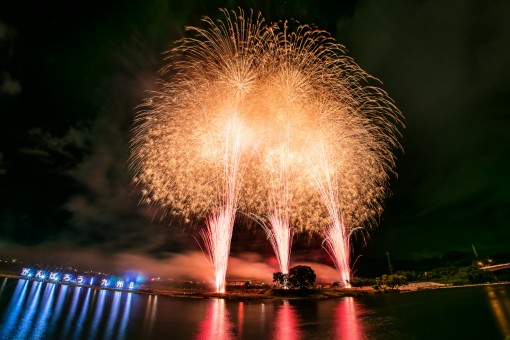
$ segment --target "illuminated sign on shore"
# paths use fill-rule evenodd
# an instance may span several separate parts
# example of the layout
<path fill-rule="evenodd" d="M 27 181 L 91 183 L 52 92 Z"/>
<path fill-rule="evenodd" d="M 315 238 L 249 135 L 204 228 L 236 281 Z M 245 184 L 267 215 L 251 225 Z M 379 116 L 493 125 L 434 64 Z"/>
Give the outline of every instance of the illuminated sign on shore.
<path fill-rule="evenodd" d="M 94 276 L 77 275 L 73 274 L 47 271 L 28 268 L 22 268 L 21 277 L 28 278 L 33 278 L 39 280 L 46 280 L 55 283 L 73 283 L 79 285 L 83 285 L 92 286 L 96 280 Z M 117 279 L 113 277 L 102 277 L 97 281 L 96 286 L 105 287 L 115 289 L 134 289 L 137 285 L 137 281 L 127 278 L 123 278 Z"/>

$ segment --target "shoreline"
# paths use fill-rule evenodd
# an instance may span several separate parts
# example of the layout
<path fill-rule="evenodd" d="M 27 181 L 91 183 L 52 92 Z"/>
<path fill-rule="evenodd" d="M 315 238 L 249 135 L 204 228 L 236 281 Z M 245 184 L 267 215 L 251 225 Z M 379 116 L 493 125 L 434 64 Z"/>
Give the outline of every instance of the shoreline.
<path fill-rule="evenodd" d="M 361 287 L 346 289 L 306 289 L 302 291 L 298 290 L 286 290 L 270 288 L 268 289 L 251 289 L 247 290 L 235 289 L 224 293 L 206 292 L 200 291 L 186 292 L 175 290 L 160 290 L 144 291 L 144 293 L 178 298 L 205 299 L 219 299 L 244 301 L 257 300 L 261 301 L 266 300 L 318 300 L 335 299 L 345 297 L 354 297 L 401 293 L 406 293 L 429 290 L 440 289 L 463 288 L 482 286 L 510 285 L 510 282 L 502 282 L 460 285 L 443 284 L 434 282 L 417 282 L 393 289 L 388 288 L 380 290 L 376 290 L 371 287 Z"/>
<path fill-rule="evenodd" d="M 198 290 L 190 291 L 175 289 L 122 289 L 107 287 L 85 285 L 69 282 L 51 282 L 55 284 L 121 292 L 125 292 L 137 294 L 166 296 L 176 298 L 201 299 L 218 299 L 247 301 L 254 300 L 258 301 L 269 300 L 320 300 L 333 299 L 345 297 L 353 297 L 400 293 L 407 293 L 427 290 L 440 289 L 462 288 L 482 286 L 510 285 L 509 281 L 500 282 L 460 285 L 445 284 L 433 282 L 416 282 L 396 288 L 386 288 L 377 290 L 369 286 L 351 288 L 349 289 L 334 288 L 330 289 L 321 289 L 287 290 L 271 288 L 254 288 L 232 289 L 224 293 L 219 293 L 208 291 L 200 291 Z M 22 277 L 18 275 L 0 273 L 0 277 L 16 279 L 22 279 L 37 282 L 48 282 L 35 279 Z"/>

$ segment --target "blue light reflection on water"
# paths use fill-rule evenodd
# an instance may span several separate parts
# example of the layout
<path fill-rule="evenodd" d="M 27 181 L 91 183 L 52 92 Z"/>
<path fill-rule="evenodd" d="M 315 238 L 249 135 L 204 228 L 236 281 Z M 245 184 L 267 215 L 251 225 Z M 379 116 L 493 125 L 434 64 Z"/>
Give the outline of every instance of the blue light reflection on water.
<path fill-rule="evenodd" d="M 5 318 L 3 322 L 4 326 L 1 334 L 3 339 L 8 339 L 11 332 L 16 324 L 26 297 L 26 293 L 28 288 L 28 281 L 24 280 L 19 280 L 12 298 L 5 314 Z"/>
<path fill-rule="evenodd" d="M 69 332 L 71 327 L 72 321 L 74 319 L 76 312 L 78 304 L 79 298 L 82 288 L 80 287 L 73 287 L 74 291 L 72 296 L 72 300 L 70 310 L 67 315 L 67 316 L 63 329 L 63 336 L 61 337 L 65 338 Z"/>
<path fill-rule="evenodd" d="M 60 319 L 60 315 L 61 315 L 65 299 L 66 299 L 68 291 L 69 291 L 69 286 L 65 285 L 55 285 L 57 286 L 59 290 L 58 292 L 56 304 L 53 312 L 51 318 L 50 322 L 47 329 L 50 331 L 54 330 L 58 320 Z"/>
<path fill-rule="evenodd" d="M 99 296 L 94 314 L 93 322 L 91 328 L 91 332 L 89 338 L 91 339 L 95 339 L 97 334 L 98 328 L 102 320 L 102 316 L 105 305 L 104 301 L 105 301 L 106 290 L 102 290 L 99 292 Z"/>
<path fill-rule="evenodd" d="M 128 324 L 128 320 L 130 319 L 131 301 L 133 293 L 127 293 L 126 301 L 124 305 L 124 310 L 119 327 L 118 338 L 122 339 L 126 338 L 126 328 Z"/>
<path fill-rule="evenodd" d="M 51 283 L 46 285 L 41 303 L 44 304 L 41 311 L 38 314 L 38 318 L 32 333 L 30 337 L 32 339 L 40 339 L 45 338 L 45 331 L 47 328 L 48 319 L 52 313 L 52 307 L 54 299 L 54 294 L 56 285 Z"/>
<path fill-rule="evenodd" d="M 74 334 L 73 339 L 77 338 L 82 334 L 82 330 L 85 322 L 85 318 L 87 314 L 89 307 L 90 301 L 90 297 L 92 290 L 92 288 L 88 288 L 86 293 L 79 317 L 75 325 L 75 330 Z M 95 293 L 98 290 L 94 290 Z"/>
<path fill-rule="evenodd" d="M 40 294 L 43 283 L 41 282 L 34 282 L 32 286 L 28 297 L 26 303 L 29 304 L 25 307 L 26 311 L 22 316 L 20 320 L 17 328 L 11 338 L 17 338 L 22 339 L 27 338 L 28 333 L 33 325 L 33 320 L 36 316 L 37 308 L 40 301 Z"/>
<path fill-rule="evenodd" d="M 105 335 L 106 340 L 107 339 L 112 339 L 115 331 L 115 325 L 118 317 L 119 309 L 120 302 L 122 293 L 120 292 L 115 292 L 113 301 L 107 323 L 107 327 Z"/>
<path fill-rule="evenodd" d="M 28 280 L 18 280 L 15 288 L 12 279 L 7 307 L 3 311 L 0 320 L 0 339 L 38 339 L 57 338 L 61 339 L 74 338 L 87 338 L 122 339 L 126 338 L 129 322 L 132 298 L 134 294 L 129 292 L 109 291 Z M 5 279 L 2 284 L 4 287 L 9 279 Z M 153 317 L 154 309 L 150 308 Z"/>

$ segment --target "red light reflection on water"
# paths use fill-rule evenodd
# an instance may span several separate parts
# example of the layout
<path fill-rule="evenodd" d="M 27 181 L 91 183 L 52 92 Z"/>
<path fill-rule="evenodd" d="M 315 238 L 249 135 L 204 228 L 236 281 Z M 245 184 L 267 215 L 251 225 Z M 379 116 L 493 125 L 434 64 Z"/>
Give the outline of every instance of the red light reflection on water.
<path fill-rule="evenodd" d="M 349 340 L 366 339 L 363 330 L 363 326 L 359 317 L 362 312 L 362 307 L 351 297 L 346 297 L 341 299 L 334 311 L 334 315 L 336 324 L 336 338 L 339 339 L 350 339 Z"/>
<path fill-rule="evenodd" d="M 288 301 L 283 301 L 283 304 L 278 307 L 274 324 L 274 334 L 273 339 L 278 339 L 293 340 L 300 339 L 301 335 L 299 328 L 299 321 L 294 307 L 290 305 Z"/>
<path fill-rule="evenodd" d="M 222 299 L 218 299 L 211 301 L 211 302 L 206 311 L 206 318 L 199 326 L 199 332 L 196 339 L 203 340 L 222 340 L 233 339 L 234 337 L 231 332 L 232 328 L 232 324 L 229 318 L 228 312 L 225 306 L 225 301 Z"/>
<path fill-rule="evenodd" d="M 243 327 L 244 317 L 244 304 L 243 302 L 239 302 L 238 309 L 238 338 L 242 338 Z"/>

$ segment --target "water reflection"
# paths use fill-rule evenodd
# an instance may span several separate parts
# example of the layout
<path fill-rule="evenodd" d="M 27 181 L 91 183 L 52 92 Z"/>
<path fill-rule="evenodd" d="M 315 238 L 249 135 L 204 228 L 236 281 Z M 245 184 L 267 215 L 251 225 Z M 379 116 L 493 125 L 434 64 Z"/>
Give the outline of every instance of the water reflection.
<path fill-rule="evenodd" d="M 2 296 L 7 282 L 7 278 L 4 278 L 2 282 L 2 284 L 0 288 L 0 300 Z"/>
<path fill-rule="evenodd" d="M 66 338 L 70 330 L 71 325 L 72 321 L 75 317 L 78 305 L 80 292 L 81 292 L 81 287 L 75 287 L 72 299 L 70 310 L 67 315 L 63 330 L 63 338 Z"/>
<path fill-rule="evenodd" d="M 76 327 L 73 338 L 77 338 L 78 336 L 82 334 L 82 329 L 85 321 L 85 317 L 88 311 L 89 305 L 91 299 L 90 297 L 92 289 L 93 288 L 88 288 L 85 297 L 78 319 L 76 323 Z M 94 289 L 94 293 L 98 292 Z"/>
<path fill-rule="evenodd" d="M 122 339 L 126 337 L 126 328 L 128 324 L 128 321 L 130 317 L 131 301 L 132 297 L 132 293 L 127 293 L 126 301 L 124 305 L 124 313 L 123 311 L 122 317 L 119 328 L 118 337 L 118 338 Z"/>
<path fill-rule="evenodd" d="M 158 297 L 157 295 L 150 295 L 148 301 L 145 314 L 144 323 L 143 329 L 145 334 L 152 334 L 153 329 L 157 311 Z"/>
<path fill-rule="evenodd" d="M 104 300 L 105 302 L 106 291 L 102 289 L 99 293 L 99 297 L 97 301 L 96 308 L 94 312 L 94 316 L 93 321 L 91 328 L 91 332 L 90 336 L 91 340 L 96 338 L 97 331 L 102 320 L 102 316 L 105 305 Z"/>
<path fill-rule="evenodd" d="M 243 332 L 244 314 L 244 304 L 241 300 L 238 305 L 238 338 L 242 338 Z"/>
<path fill-rule="evenodd" d="M 363 329 L 362 324 L 359 318 L 362 308 L 353 297 L 346 297 L 340 300 L 334 311 L 335 322 L 336 326 L 336 339 L 350 339 L 354 340 L 366 338 L 363 333 Z"/>
<path fill-rule="evenodd" d="M 209 339 L 219 340 L 226 339 L 233 339 L 232 328 L 232 324 L 225 306 L 225 300 L 221 299 L 216 299 L 211 301 L 206 311 L 206 318 L 199 326 L 199 332 L 196 338 L 202 340 Z"/>
<path fill-rule="evenodd" d="M 44 304 L 41 310 L 37 314 L 38 319 L 31 336 L 29 337 L 32 339 L 37 339 L 44 338 L 45 330 L 46 332 L 48 320 L 52 312 L 52 307 L 54 299 L 54 295 L 56 286 L 55 284 L 47 284 L 40 304 Z"/>
<path fill-rule="evenodd" d="M 26 297 L 26 293 L 28 288 L 28 281 L 24 280 L 19 280 L 9 305 L 5 314 L 6 318 L 3 322 L 4 326 L 1 338 L 6 339 L 11 338 L 10 333 L 14 328 L 16 324 Z"/>
<path fill-rule="evenodd" d="M 398 294 L 320 301 L 255 301 L 237 302 L 225 300 L 179 299 L 161 296 L 102 290 L 49 283 L 9 279 L 3 282 L 0 277 L 0 290 L 3 294 L 0 300 L 0 339 L 164 339 L 168 338 L 183 339 L 270 339 L 363 339 L 374 333 L 373 338 L 439 338 L 444 337 L 457 338 L 502 339 L 510 335 L 510 285 L 475 287 L 469 289 L 428 291 L 423 293 Z M 436 313 L 437 301 L 451 307 L 447 313 Z M 469 298 L 471 309 L 465 309 L 466 304 L 459 304 L 460 298 L 465 302 Z M 428 329 L 421 329 L 424 320 L 428 322 Z M 444 318 L 455 313 L 460 317 Z M 474 315 L 473 310 L 481 311 Z"/>
<path fill-rule="evenodd" d="M 3 288 L 11 291 L 10 299 L 1 312 L 3 316 L 0 320 L 0 339 L 9 339 L 84 338 L 122 339 L 126 337 L 130 316 L 132 293 L 97 290 L 92 288 L 76 287 L 36 281 L 18 280 L 16 286 L 11 285 L 11 288 Z M 150 318 L 154 324 L 157 302 L 156 297 L 150 307 Z M 5 285 L 5 280 L 0 287 L 0 291 Z"/>
<path fill-rule="evenodd" d="M 15 334 L 12 338 L 18 338 L 20 339 L 27 338 L 28 333 L 32 326 L 34 318 L 36 314 L 38 305 L 40 301 L 40 294 L 43 283 L 39 282 L 34 282 L 32 286 L 27 300 L 28 306 L 24 306 L 26 310 L 20 321 Z"/>
<path fill-rule="evenodd" d="M 276 317 L 274 323 L 274 339 L 280 339 L 293 340 L 300 339 L 301 336 L 299 326 L 299 322 L 295 308 L 285 299 L 282 304 L 277 308 Z"/>
<path fill-rule="evenodd" d="M 115 325 L 118 317 L 120 301 L 121 299 L 121 292 L 115 292 L 113 301 L 107 323 L 107 327 L 105 337 L 107 339 L 109 339 L 113 337 L 115 330 Z"/>
<path fill-rule="evenodd" d="M 52 314 L 52 318 L 48 327 L 49 331 L 54 329 L 57 322 L 60 318 L 60 316 L 64 303 L 65 299 L 66 299 L 69 286 L 65 285 L 63 286 L 59 286 L 59 291 L 57 297 L 57 299 L 54 311 Z"/>
<path fill-rule="evenodd" d="M 500 287 L 490 286 L 486 286 L 485 289 L 487 294 L 489 298 L 491 309 L 496 319 L 501 332 L 503 333 L 503 336 L 508 337 L 510 336 L 510 297 L 505 290 Z"/>

